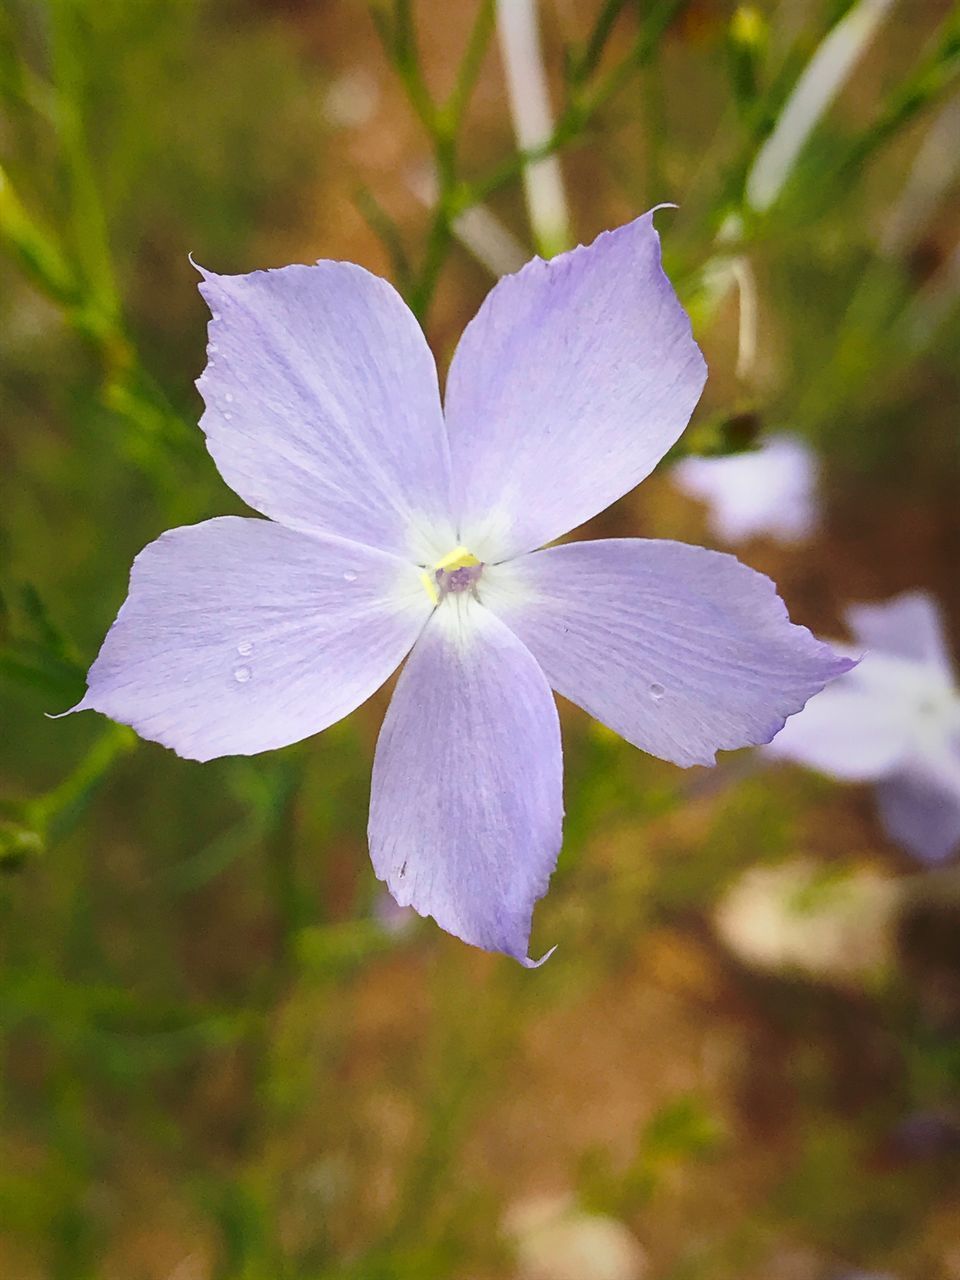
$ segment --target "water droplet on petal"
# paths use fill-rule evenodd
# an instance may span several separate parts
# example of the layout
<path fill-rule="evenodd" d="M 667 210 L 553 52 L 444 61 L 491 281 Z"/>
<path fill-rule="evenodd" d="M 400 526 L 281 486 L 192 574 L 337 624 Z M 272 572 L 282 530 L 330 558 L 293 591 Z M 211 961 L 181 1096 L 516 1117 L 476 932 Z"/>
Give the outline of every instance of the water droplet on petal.
<path fill-rule="evenodd" d="M 231 412 L 223 412 L 223 418 L 227 421 L 231 421 L 233 416 Z"/>
<path fill-rule="evenodd" d="M 250 680 L 252 673 L 250 666 L 243 665 L 236 668 L 234 672 L 234 679 L 239 683 L 245 683 Z"/>
<path fill-rule="evenodd" d="M 648 693 L 653 701 L 658 702 L 662 699 L 666 691 L 663 685 L 657 682 L 654 682 L 649 685 Z"/>
<path fill-rule="evenodd" d="M 224 398 L 227 403 L 231 403 L 234 401 L 234 397 L 232 393 L 226 391 Z"/>
<path fill-rule="evenodd" d="M 357 573 L 351 570 L 352 571 L 345 571 L 342 576 L 346 582 L 355 582 L 358 576 Z"/>
<path fill-rule="evenodd" d="M 253 642 L 249 641 L 242 641 L 237 646 L 237 653 L 242 656 L 248 656 L 253 652 L 254 646 Z"/>

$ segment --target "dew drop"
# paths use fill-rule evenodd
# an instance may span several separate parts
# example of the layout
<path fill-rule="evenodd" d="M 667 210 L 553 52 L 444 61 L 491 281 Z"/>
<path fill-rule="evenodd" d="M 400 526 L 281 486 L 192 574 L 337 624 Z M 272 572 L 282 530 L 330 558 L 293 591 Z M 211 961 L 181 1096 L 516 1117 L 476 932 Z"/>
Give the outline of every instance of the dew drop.
<path fill-rule="evenodd" d="M 663 685 L 657 682 L 654 682 L 649 685 L 648 693 L 653 701 L 658 702 L 662 699 L 666 691 Z"/>
<path fill-rule="evenodd" d="M 231 421 L 233 416 L 231 412 L 224 412 L 223 415 L 224 420 Z"/>
<path fill-rule="evenodd" d="M 237 646 L 237 653 L 242 656 L 248 656 L 253 652 L 254 646 L 253 642 L 249 641 L 242 641 Z"/>
<path fill-rule="evenodd" d="M 250 680 L 252 673 L 250 666 L 243 665 L 236 668 L 234 672 L 234 679 L 239 683 L 245 683 Z"/>
<path fill-rule="evenodd" d="M 356 572 L 349 570 L 351 571 L 346 571 L 342 574 L 344 581 L 349 582 L 355 582 L 358 576 Z"/>
<path fill-rule="evenodd" d="M 227 403 L 231 403 L 234 401 L 234 397 L 232 393 L 226 391 L 224 398 Z"/>

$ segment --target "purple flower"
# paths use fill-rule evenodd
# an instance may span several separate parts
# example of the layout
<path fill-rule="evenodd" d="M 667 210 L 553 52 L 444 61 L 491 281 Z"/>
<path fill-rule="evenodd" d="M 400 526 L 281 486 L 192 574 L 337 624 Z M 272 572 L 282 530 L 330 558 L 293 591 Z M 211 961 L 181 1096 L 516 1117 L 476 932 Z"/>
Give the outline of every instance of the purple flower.
<path fill-rule="evenodd" d="M 758 450 L 721 457 L 692 457 L 681 460 L 672 468 L 672 477 L 680 491 L 707 503 L 710 531 L 727 543 L 734 543 L 758 536 L 767 536 L 784 544 L 808 539 L 817 526 L 819 515 L 816 494 L 817 467 L 815 458 L 809 447 L 799 438 L 783 434 L 771 436 Z"/>
<path fill-rule="evenodd" d="M 881 604 L 856 606 L 846 612 L 854 638 L 869 650 L 854 671 L 812 700 L 802 714 L 792 719 L 770 745 L 767 753 L 807 765 L 838 779 L 876 782 L 879 817 L 890 837 L 925 862 L 939 862 L 950 856 L 960 843 L 960 696 L 953 675 L 941 619 L 934 601 L 922 592 L 903 594 Z"/>
<path fill-rule="evenodd" d="M 547 887 L 562 839 L 562 756 L 553 687 L 643 749 L 683 765 L 713 763 L 715 750 L 766 742 L 811 695 L 850 665 L 789 620 L 771 582 L 725 555 L 671 542 L 614 539 L 536 549 L 593 516 L 643 480 L 682 432 L 705 383 L 705 365 L 660 262 L 659 241 L 650 214 L 550 262 L 537 259 L 493 289 L 455 350 L 442 412 L 435 366 L 421 330 L 391 285 L 354 265 L 328 261 L 227 278 L 203 271 L 201 291 L 212 309 L 207 367 L 200 381 L 208 447 L 225 481 L 269 520 L 227 517 L 167 532 L 136 557 L 126 601 L 91 670 L 82 708 L 94 708 L 193 760 L 258 752 L 297 741 L 330 725 L 366 700 L 408 656 L 379 737 L 373 770 L 369 836 L 373 865 L 394 896 L 468 942 L 526 960 L 533 905 Z"/>

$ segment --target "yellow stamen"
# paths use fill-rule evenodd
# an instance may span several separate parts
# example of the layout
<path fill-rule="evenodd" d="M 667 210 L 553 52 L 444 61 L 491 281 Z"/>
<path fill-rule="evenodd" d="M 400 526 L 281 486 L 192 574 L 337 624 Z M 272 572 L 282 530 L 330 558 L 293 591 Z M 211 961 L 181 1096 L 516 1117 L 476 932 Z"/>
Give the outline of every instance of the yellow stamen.
<path fill-rule="evenodd" d="M 434 578 L 424 570 L 420 574 L 420 580 L 433 605 L 439 604 L 439 595 Z"/>
<path fill-rule="evenodd" d="M 453 571 L 460 568 L 477 566 L 482 562 L 462 545 L 455 548 L 434 564 L 434 569 L 439 570 Z"/>

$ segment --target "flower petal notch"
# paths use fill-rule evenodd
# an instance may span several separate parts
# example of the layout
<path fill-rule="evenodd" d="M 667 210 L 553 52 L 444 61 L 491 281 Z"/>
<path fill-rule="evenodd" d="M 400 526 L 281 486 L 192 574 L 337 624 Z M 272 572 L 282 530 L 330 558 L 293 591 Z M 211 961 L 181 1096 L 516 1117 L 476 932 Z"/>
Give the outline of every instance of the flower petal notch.
<path fill-rule="evenodd" d="M 562 753 L 552 685 L 642 748 L 683 764 L 710 763 L 716 750 L 765 741 L 824 683 L 850 666 L 789 621 L 771 583 L 726 556 L 672 543 L 613 541 L 535 549 L 583 522 L 643 480 L 681 433 L 702 391 L 706 369 L 684 313 L 661 267 L 659 240 L 650 214 L 550 262 L 536 260 L 495 286 L 455 352 L 442 414 L 433 359 L 417 322 L 391 286 L 350 263 L 325 262 L 233 277 L 201 272 L 211 315 L 202 425 L 219 472 L 244 500 L 270 520 L 229 517 L 167 532 L 136 557 L 126 600 L 89 674 L 81 709 L 95 709 L 194 760 L 258 752 L 298 741 L 351 712 L 407 658 L 383 725 L 374 760 L 368 839 L 375 869 L 397 899 L 471 944 L 505 953 L 527 966 L 533 907 L 546 890 L 562 841 Z"/>
<path fill-rule="evenodd" d="M 945 634 L 935 602 L 922 592 L 910 592 L 879 604 L 854 606 L 846 612 L 850 629 L 861 644 L 870 647 L 855 671 L 814 697 L 802 713 L 789 721 L 767 749 L 770 756 L 799 763 L 840 780 L 875 782 L 879 819 L 889 837 L 923 862 L 940 863 L 960 849 L 960 694 L 950 664 Z"/>

